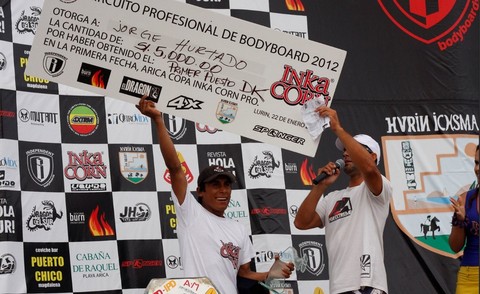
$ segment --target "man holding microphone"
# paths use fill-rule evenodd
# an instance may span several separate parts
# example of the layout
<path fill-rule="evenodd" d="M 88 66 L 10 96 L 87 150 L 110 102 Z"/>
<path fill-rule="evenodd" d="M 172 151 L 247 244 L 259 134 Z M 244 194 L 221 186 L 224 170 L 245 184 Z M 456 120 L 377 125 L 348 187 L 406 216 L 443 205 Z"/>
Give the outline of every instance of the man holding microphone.
<path fill-rule="evenodd" d="M 322 198 L 328 187 L 340 177 L 342 161 L 336 163 L 330 162 L 318 171 L 320 181 L 311 190 L 301 205 L 296 216 L 294 223 L 297 228 L 304 230 L 317 227 L 325 229 L 326 244 L 329 261 L 330 293 L 380 294 L 388 292 L 386 272 L 384 264 L 383 237 L 383 231 L 389 211 L 389 205 L 392 194 L 392 188 L 390 183 L 380 172 L 377 166 L 380 160 L 380 148 L 378 143 L 369 136 L 363 134 L 352 137 L 341 125 L 336 111 L 326 106 L 320 106 L 315 110 L 321 118 L 330 118 L 330 127 L 337 137 L 336 147 L 343 152 L 344 167 L 343 171 L 350 177 L 348 187 L 342 190 L 331 192 Z"/>

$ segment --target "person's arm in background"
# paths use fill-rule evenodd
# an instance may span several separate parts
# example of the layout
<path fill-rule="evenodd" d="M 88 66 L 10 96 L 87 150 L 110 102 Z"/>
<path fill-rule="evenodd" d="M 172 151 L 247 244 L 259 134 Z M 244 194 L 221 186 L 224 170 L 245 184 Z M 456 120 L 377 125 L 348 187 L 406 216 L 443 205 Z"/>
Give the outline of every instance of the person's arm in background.
<path fill-rule="evenodd" d="M 146 100 L 146 96 L 143 96 L 136 107 L 143 114 L 150 117 L 155 126 L 160 147 L 161 152 L 167 168 L 169 169 L 171 180 L 172 189 L 181 205 L 185 199 L 188 184 L 180 161 L 178 158 L 177 152 L 163 121 L 162 114 L 155 106 L 154 102 Z"/>
<path fill-rule="evenodd" d="M 454 218 L 458 223 L 452 222 L 452 228 L 451 233 L 449 236 L 449 245 L 452 250 L 457 253 L 457 252 L 461 251 L 464 246 L 466 239 L 466 234 L 464 226 L 459 225 L 465 221 L 465 206 L 464 206 L 466 195 L 464 192 L 463 194 L 459 196 L 457 201 L 451 196 L 450 201 L 454 210 Z"/>

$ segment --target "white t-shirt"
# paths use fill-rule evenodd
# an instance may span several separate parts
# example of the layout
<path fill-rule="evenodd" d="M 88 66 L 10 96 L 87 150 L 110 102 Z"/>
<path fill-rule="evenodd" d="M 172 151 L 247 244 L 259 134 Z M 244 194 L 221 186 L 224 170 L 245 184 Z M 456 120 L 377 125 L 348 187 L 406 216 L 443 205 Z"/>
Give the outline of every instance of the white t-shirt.
<path fill-rule="evenodd" d="M 389 213 L 389 205 L 392 194 L 392 188 L 390 183 L 383 175 L 383 188 L 380 195 L 374 196 L 364 182 L 358 186 L 329 193 L 319 201 L 316 211 L 320 216 L 325 227 L 326 244 L 329 262 L 330 294 L 356 290 L 363 286 L 373 287 L 388 292 L 386 273 L 384 264 L 383 235 L 385 223 Z"/>
<path fill-rule="evenodd" d="M 255 254 L 248 233 L 243 224 L 230 219 L 216 216 L 202 207 L 191 193 L 187 193 L 185 200 L 180 206 L 177 199 L 172 192 L 172 197 L 176 208 L 177 226 L 177 234 L 179 241 L 185 277 L 209 277 L 221 294 L 230 294 L 237 293 L 236 279 L 238 270 L 241 265 L 250 262 Z"/>

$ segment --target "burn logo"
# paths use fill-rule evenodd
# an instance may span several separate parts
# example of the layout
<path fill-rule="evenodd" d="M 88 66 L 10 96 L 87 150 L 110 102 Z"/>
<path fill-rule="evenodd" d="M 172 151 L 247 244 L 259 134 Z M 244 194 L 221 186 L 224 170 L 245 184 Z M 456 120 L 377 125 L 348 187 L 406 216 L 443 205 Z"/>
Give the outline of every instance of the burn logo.
<path fill-rule="evenodd" d="M 106 216 L 105 212 L 100 211 L 100 207 L 97 205 L 95 209 L 92 212 L 89 219 L 89 226 L 90 232 L 92 236 L 112 236 L 115 234 L 114 230 L 109 223 L 106 218 Z"/>
<path fill-rule="evenodd" d="M 81 83 L 93 86 L 99 88 L 106 89 L 109 79 L 111 72 L 111 70 L 100 67 L 86 63 L 82 63 L 78 76 L 77 81 Z"/>

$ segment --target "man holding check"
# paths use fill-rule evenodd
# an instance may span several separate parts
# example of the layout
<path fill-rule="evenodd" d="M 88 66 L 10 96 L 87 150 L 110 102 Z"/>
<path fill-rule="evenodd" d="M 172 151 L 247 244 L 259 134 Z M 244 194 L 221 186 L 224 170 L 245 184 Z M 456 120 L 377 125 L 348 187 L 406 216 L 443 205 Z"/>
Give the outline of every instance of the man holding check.
<path fill-rule="evenodd" d="M 237 275 L 252 280 L 263 281 L 270 277 L 272 269 L 268 272 L 255 272 L 250 269 L 250 262 L 255 254 L 247 232 L 242 224 L 224 217 L 224 213 L 229 203 L 231 195 L 231 185 L 236 180 L 234 175 L 220 166 L 211 166 L 204 169 L 199 175 L 197 191 L 198 197 L 198 202 L 191 192 L 187 191 L 188 184 L 174 145 L 164 124 L 161 112 L 157 109 L 152 101 L 147 101 L 145 95 L 136 106 L 142 114 L 150 117 L 155 125 L 162 155 L 170 174 L 173 198 L 178 222 L 177 230 L 185 277 L 206 277 L 210 278 L 221 294 L 230 294 L 237 293 Z M 294 264 L 282 262 L 281 275 L 274 278 L 288 278 L 294 269 Z"/>

